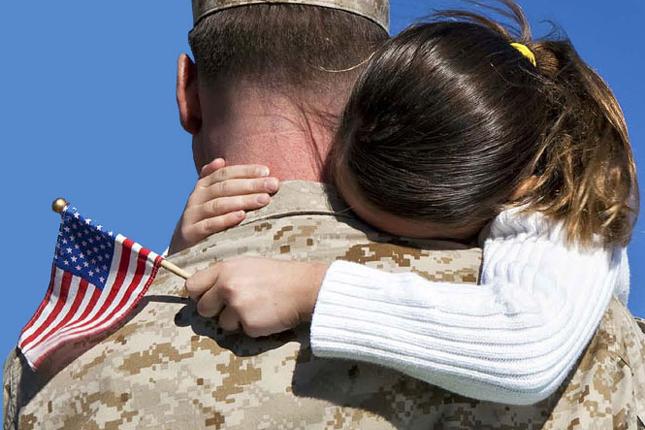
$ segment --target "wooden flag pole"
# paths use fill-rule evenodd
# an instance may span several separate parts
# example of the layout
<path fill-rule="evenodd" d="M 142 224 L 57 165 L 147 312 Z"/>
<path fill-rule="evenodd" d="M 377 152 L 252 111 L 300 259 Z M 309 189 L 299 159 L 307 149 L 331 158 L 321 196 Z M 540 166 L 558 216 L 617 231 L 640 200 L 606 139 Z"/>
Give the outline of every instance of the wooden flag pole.
<path fill-rule="evenodd" d="M 163 259 L 161 265 L 163 268 L 176 275 L 184 279 L 185 280 L 187 280 L 191 275 L 189 274 L 185 271 L 174 264 L 170 262 L 166 259 Z"/>
<path fill-rule="evenodd" d="M 186 280 L 191 276 L 188 273 L 174 264 L 163 258 L 161 266 L 165 269 L 174 274 Z M 52 210 L 58 214 L 62 214 L 68 206 L 69 204 L 66 200 L 62 198 L 57 198 L 52 204 Z"/>

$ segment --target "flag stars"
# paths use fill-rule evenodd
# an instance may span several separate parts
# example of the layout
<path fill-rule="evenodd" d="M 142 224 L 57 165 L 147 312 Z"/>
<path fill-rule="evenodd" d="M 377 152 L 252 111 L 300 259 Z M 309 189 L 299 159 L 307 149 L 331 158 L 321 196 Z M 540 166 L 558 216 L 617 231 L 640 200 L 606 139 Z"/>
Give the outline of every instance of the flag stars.
<path fill-rule="evenodd" d="M 98 286 L 108 281 L 115 245 L 115 233 L 106 231 L 105 227 L 95 224 L 91 219 L 83 217 L 76 212 L 69 211 L 63 222 L 56 245 L 55 264 L 64 270 L 68 270 L 76 276 L 81 277 Z"/>

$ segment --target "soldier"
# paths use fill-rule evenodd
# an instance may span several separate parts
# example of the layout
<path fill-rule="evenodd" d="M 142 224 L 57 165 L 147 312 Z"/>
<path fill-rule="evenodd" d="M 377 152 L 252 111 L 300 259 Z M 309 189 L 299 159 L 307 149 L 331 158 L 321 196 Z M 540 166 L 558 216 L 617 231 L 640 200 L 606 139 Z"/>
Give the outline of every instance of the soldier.
<path fill-rule="evenodd" d="M 42 373 L 33 374 L 18 355 L 9 356 L 5 368 L 5 428 L 138 428 L 314 429 L 469 428 L 638 428 L 644 416 L 645 342 L 632 316 L 614 299 L 599 329 L 567 383 L 552 397 L 533 406 L 515 407 L 464 398 L 381 367 L 348 361 L 316 359 L 312 356 L 306 328 L 260 340 L 222 334 L 212 320 L 201 319 L 183 291 L 183 280 L 162 272 L 132 319 L 58 372 L 56 363 Z M 385 37 L 387 4 L 341 0 L 300 0 L 298 5 L 240 5 L 259 1 L 199 2 L 195 6 L 197 24 L 191 36 L 199 73 L 185 55 L 180 60 L 178 98 L 183 126 L 194 135 L 196 165 L 200 166 L 216 156 L 223 156 L 233 163 L 267 162 L 281 179 L 302 179 L 285 183 L 270 205 L 249 215 L 238 227 L 210 236 L 207 240 L 174 256 L 172 261 L 192 273 L 224 258 L 240 255 L 262 255 L 301 260 L 345 259 L 393 271 L 414 271 L 433 280 L 476 282 L 481 258 L 480 250 L 444 242 L 419 242 L 385 236 L 358 222 L 330 188 L 310 180 L 319 180 L 336 113 L 340 110 L 357 67 L 377 42 Z"/>

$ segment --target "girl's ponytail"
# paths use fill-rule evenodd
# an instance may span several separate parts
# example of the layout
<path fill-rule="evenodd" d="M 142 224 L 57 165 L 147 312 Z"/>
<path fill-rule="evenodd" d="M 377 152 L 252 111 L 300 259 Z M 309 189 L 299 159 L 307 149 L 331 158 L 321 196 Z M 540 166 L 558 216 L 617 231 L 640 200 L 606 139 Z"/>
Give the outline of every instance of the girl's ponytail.
<path fill-rule="evenodd" d="M 625 245 L 630 241 L 639 206 L 637 174 L 623 112 L 617 100 L 603 79 L 582 60 L 568 39 L 533 41 L 529 23 L 520 6 L 513 0 L 498 0 L 504 7 L 487 6 L 474 1 L 472 2 L 500 14 L 516 24 L 512 28 L 478 14 L 466 11 L 447 11 L 438 13 L 439 17 L 477 24 L 496 33 L 526 58 L 522 67 L 528 73 L 536 75 L 531 84 L 539 94 L 541 100 L 527 120 L 537 126 L 544 127 L 543 135 L 537 141 L 534 160 L 521 176 L 530 178 L 531 192 L 510 203 L 524 205 L 528 211 L 539 211 L 556 220 L 563 221 L 570 241 L 586 245 L 599 242 L 603 245 Z"/>
<path fill-rule="evenodd" d="M 538 73 L 542 76 L 544 94 L 550 102 L 550 120 L 533 167 L 537 186 L 528 198 L 529 209 L 541 211 L 554 218 L 563 220 L 570 240 L 588 245 L 599 240 L 605 245 L 625 245 L 629 242 L 638 211 L 638 195 L 637 174 L 623 113 L 620 106 L 612 92 L 600 76 L 584 63 L 568 40 L 532 42 L 528 45 L 535 55 Z"/>

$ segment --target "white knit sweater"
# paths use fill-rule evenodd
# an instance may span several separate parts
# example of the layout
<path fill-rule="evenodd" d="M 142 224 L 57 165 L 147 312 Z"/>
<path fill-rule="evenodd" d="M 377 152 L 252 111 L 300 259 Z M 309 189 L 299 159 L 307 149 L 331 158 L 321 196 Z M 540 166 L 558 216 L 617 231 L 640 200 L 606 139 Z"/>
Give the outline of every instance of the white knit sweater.
<path fill-rule="evenodd" d="M 601 247 L 588 251 L 565 247 L 563 225 L 553 225 L 541 214 L 521 215 L 514 209 L 500 214 L 493 222 L 484 245 L 484 262 L 480 286 L 428 281 L 415 274 L 407 273 L 392 274 L 348 262 L 335 262 L 328 270 L 317 301 L 311 328 L 311 341 L 314 355 L 367 361 L 398 370 L 416 378 L 469 397 L 510 404 L 533 404 L 549 396 L 561 385 L 595 332 L 613 294 L 626 303 L 629 290 L 629 270 L 625 248 L 606 250 Z"/>

